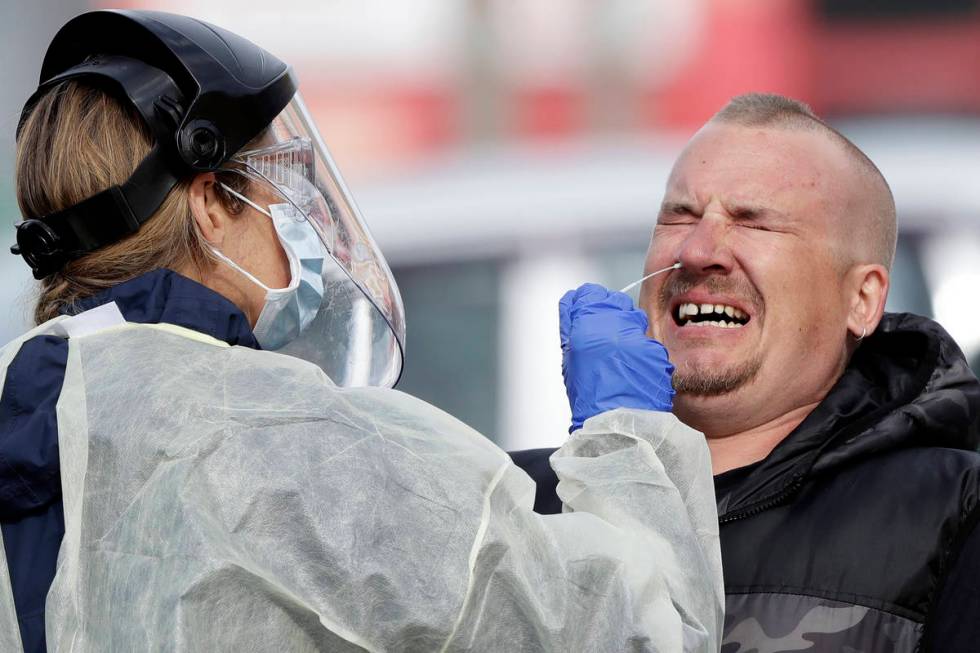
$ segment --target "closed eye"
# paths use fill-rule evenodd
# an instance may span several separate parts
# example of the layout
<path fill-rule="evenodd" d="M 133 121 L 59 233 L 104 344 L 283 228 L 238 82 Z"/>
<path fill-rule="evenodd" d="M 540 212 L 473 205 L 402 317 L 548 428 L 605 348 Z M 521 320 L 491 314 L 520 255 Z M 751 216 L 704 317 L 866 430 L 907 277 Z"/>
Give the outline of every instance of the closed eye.
<path fill-rule="evenodd" d="M 694 224 L 697 219 L 692 216 L 685 216 L 672 215 L 668 216 L 661 216 L 658 220 L 658 224 L 662 226 L 687 225 Z"/>

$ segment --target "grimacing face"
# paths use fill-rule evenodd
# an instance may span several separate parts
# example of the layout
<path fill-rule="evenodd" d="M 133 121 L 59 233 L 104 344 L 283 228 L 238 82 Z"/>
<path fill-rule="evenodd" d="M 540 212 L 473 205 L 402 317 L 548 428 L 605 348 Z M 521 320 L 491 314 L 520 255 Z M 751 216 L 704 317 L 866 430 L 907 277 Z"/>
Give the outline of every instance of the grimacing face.
<path fill-rule="evenodd" d="M 672 170 L 645 263 L 646 273 L 680 261 L 682 268 L 647 280 L 641 291 L 641 306 L 649 316 L 651 335 L 665 344 L 674 366 L 675 412 L 688 424 L 717 436 L 737 433 L 774 420 L 793 409 L 821 399 L 837 379 L 846 362 L 848 298 L 837 253 L 848 205 L 850 163 L 839 145 L 819 132 L 708 123 L 689 143 Z"/>

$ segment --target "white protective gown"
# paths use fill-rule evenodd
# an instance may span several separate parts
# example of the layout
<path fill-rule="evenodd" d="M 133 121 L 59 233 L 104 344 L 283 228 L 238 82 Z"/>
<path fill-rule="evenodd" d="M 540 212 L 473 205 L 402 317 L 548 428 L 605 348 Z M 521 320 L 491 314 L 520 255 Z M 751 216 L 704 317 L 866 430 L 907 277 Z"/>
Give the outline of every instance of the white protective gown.
<path fill-rule="evenodd" d="M 391 389 L 338 389 L 316 366 L 284 355 L 235 347 L 177 326 L 126 324 L 71 337 L 65 379 L 57 409 L 66 532 L 46 610 L 48 651 L 257 651 L 555 651 L 717 651 L 724 617 L 718 529 L 708 451 L 702 436 L 665 413 L 620 409 L 590 419 L 552 459 L 566 513 L 547 517 L 532 512 L 534 483 L 488 440 L 433 406 Z M 5 560 L 0 558 L 0 644 L 6 652 L 20 649 Z M 27 336 L 65 331 L 59 318 L 0 351 L 0 375 Z"/>

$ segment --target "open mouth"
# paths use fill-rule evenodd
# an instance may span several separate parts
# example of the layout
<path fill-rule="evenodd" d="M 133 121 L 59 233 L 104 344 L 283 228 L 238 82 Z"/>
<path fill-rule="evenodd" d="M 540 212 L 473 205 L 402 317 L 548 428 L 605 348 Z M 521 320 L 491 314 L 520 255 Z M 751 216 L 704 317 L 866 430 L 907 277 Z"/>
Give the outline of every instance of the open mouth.
<path fill-rule="evenodd" d="M 712 326 L 724 328 L 740 328 L 744 326 L 750 321 L 750 317 L 741 310 L 733 306 L 722 304 L 707 304 L 681 303 L 673 309 L 672 317 L 678 326 Z"/>

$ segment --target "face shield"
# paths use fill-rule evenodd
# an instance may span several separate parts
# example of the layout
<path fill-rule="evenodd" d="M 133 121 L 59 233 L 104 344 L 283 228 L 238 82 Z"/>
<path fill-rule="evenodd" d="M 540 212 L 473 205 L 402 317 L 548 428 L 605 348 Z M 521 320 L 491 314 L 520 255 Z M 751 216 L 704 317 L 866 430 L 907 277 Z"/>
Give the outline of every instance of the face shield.
<path fill-rule="evenodd" d="M 297 336 L 275 350 L 315 363 L 339 386 L 394 386 L 402 370 L 405 338 L 404 310 L 399 292 L 388 265 L 371 236 L 298 92 L 269 128 L 255 148 L 238 152 L 222 170 L 247 178 L 250 187 L 293 209 L 287 212 L 295 221 L 305 221 L 304 232 L 314 232 L 323 255 L 299 257 L 305 275 L 320 275 L 305 287 L 322 291 L 320 301 L 301 322 Z"/>

